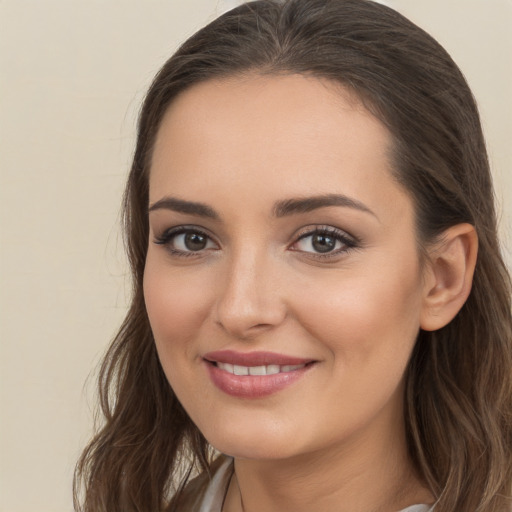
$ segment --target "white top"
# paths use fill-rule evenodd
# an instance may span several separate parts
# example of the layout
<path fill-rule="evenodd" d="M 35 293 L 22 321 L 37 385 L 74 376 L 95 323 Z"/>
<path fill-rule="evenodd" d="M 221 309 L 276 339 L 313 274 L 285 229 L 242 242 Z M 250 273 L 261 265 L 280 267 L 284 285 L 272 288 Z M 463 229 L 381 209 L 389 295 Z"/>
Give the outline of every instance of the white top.
<path fill-rule="evenodd" d="M 215 473 L 205 492 L 203 499 L 200 506 L 199 512 L 221 512 L 225 495 L 231 476 L 231 465 L 232 459 L 228 458 L 226 460 Z M 433 512 L 434 509 L 429 507 L 428 505 L 413 505 L 399 512 Z"/>

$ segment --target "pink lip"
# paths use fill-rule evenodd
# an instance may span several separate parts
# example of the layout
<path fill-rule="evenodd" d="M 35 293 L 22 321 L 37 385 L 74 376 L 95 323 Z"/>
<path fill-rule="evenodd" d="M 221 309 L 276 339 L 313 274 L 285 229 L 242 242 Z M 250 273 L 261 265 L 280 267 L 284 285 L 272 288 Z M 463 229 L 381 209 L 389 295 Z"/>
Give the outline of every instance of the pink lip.
<path fill-rule="evenodd" d="M 314 365 L 312 360 L 268 352 L 257 352 L 243 353 L 231 351 L 218 351 L 205 354 L 203 358 L 208 372 L 213 384 L 226 394 L 239 398 L 253 399 L 266 397 L 287 387 L 303 377 Z M 307 366 L 291 371 L 268 375 L 247 375 L 241 376 L 235 375 L 216 366 L 217 362 L 248 366 L 275 365 L 299 365 L 304 364 Z"/>

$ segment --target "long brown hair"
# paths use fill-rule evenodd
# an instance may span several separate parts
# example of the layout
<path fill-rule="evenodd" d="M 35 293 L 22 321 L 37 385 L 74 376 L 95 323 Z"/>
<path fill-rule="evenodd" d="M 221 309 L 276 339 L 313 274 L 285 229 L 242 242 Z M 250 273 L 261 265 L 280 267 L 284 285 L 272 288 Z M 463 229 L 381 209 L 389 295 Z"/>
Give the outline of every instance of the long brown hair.
<path fill-rule="evenodd" d="M 472 291 L 464 307 L 450 324 L 435 332 L 420 332 L 407 372 L 405 418 L 410 456 L 437 499 L 436 512 L 502 512 L 509 507 L 512 482 L 512 356 L 511 284 L 498 244 L 491 177 L 477 107 L 465 79 L 445 50 L 430 36 L 392 9 L 367 0 L 262 0 L 245 4 L 223 15 L 191 37 L 161 69 L 150 88 L 140 114 L 136 149 L 124 199 L 124 219 L 127 247 L 133 278 L 133 298 L 126 319 L 104 358 L 99 377 L 100 406 L 105 421 L 77 464 L 75 483 L 75 507 L 83 512 L 155 511 L 168 509 L 170 496 L 181 490 L 192 470 L 208 471 L 211 460 L 210 447 L 182 408 L 167 381 L 159 363 L 144 303 L 142 283 L 148 239 L 148 178 L 154 141 L 162 118 L 172 100 L 186 88 L 209 79 L 255 72 L 263 74 L 299 73 L 333 80 L 354 91 L 368 108 L 393 134 L 396 179 L 409 191 L 415 205 L 419 248 L 426 246 L 450 226 L 467 221 L 475 226 L 479 239 L 479 253 Z"/>

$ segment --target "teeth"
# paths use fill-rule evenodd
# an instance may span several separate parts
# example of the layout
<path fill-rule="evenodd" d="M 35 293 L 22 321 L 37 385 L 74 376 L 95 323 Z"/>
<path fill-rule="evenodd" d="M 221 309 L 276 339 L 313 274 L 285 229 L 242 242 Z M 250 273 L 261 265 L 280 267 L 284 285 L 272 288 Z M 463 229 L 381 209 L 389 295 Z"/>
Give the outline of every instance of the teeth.
<path fill-rule="evenodd" d="M 285 365 L 281 367 L 281 371 L 284 372 L 290 372 L 298 369 L 304 366 L 305 365 Z"/>
<path fill-rule="evenodd" d="M 253 367 L 250 367 L 248 368 L 250 376 L 251 375 L 266 375 L 266 367 L 264 366 L 257 366 Z"/>
<path fill-rule="evenodd" d="M 227 363 L 217 363 L 217 366 L 223 370 L 233 374 L 234 372 L 234 365 Z"/>
<path fill-rule="evenodd" d="M 249 375 L 249 368 L 244 366 L 234 365 L 234 374 L 237 375 Z"/>
<path fill-rule="evenodd" d="M 269 365 L 266 367 L 266 371 L 267 375 L 269 375 L 276 374 L 280 372 L 280 369 L 279 365 Z"/>
<path fill-rule="evenodd" d="M 280 373 L 284 373 L 294 371 L 299 369 L 305 367 L 305 364 L 293 365 L 265 365 L 246 367 L 248 366 L 234 365 L 227 363 L 217 362 L 217 367 L 222 370 L 238 376 L 242 376 L 251 375 L 255 376 L 268 375 L 272 375 Z"/>

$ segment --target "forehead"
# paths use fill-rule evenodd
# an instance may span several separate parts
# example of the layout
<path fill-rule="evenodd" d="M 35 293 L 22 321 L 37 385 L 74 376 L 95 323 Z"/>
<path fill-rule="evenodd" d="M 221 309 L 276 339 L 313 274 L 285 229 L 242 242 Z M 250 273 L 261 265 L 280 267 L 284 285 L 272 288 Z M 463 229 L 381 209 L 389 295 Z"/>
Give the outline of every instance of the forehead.
<path fill-rule="evenodd" d="M 300 137 L 305 150 L 309 146 L 317 148 L 322 136 L 328 144 L 327 131 L 334 137 L 346 138 L 352 133 L 363 130 L 371 137 L 377 137 L 384 146 L 390 142 L 390 135 L 383 125 L 368 112 L 354 92 L 333 81 L 305 75 L 260 75 L 254 74 L 211 80 L 194 85 L 178 95 L 167 109 L 157 135 L 156 148 L 169 145 L 170 139 L 194 137 L 203 141 L 228 142 L 224 134 L 230 133 L 231 139 L 239 145 L 243 142 L 256 141 L 255 136 L 265 139 L 267 152 L 273 148 L 267 144 L 272 139 L 284 150 L 283 143 L 294 142 L 294 137 Z M 341 131 L 350 123 L 349 131 Z M 212 137 L 217 130 L 218 141 Z"/>
<path fill-rule="evenodd" d="M 387 191 L 403 192 L 392 176 L 390 153 L 392 145 L 392 136 L 383 124 L 367 111 L 355 95 L 338 84 L 326 80 L 298 75 L 280 76 L 252 76 L 209 81 L 193 86 L 177 97 L 166 112 L 157 136 L 150 173 L 150 199 L 155 200 L 163 193 L 195 195 L 194 199 L 205 200 L 221 187 L 236 188 L 238 194 L 250 197 L 260 193 L 278 200 L 283 197 L 331 193 L 341 193 L 354 196 L 363 201 L 370 201 Z"/>

